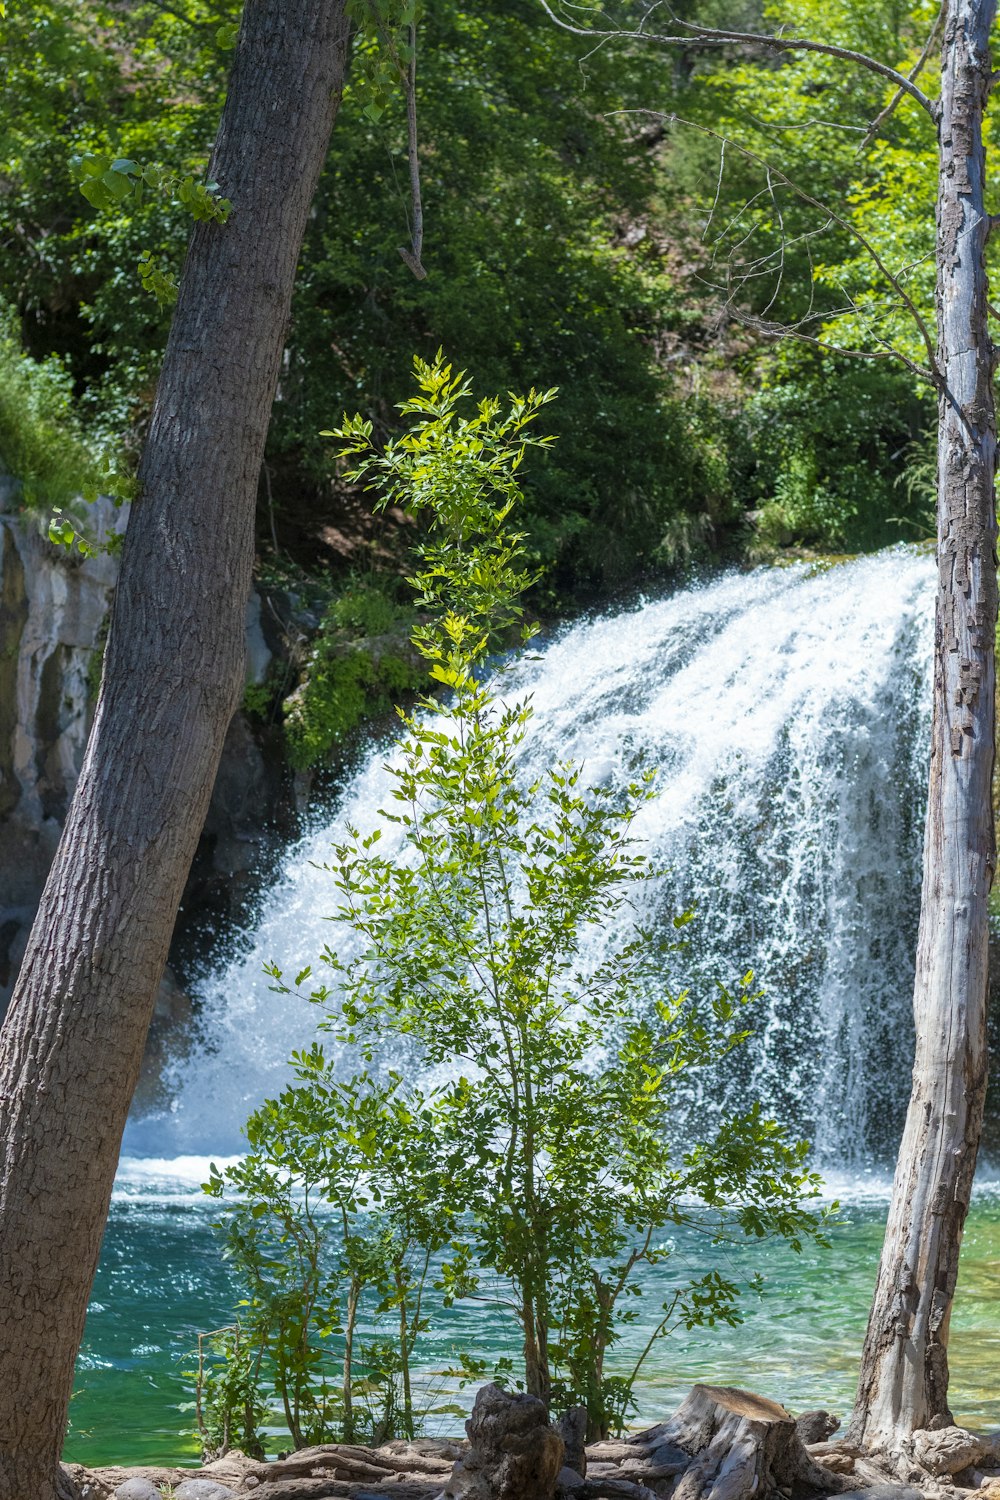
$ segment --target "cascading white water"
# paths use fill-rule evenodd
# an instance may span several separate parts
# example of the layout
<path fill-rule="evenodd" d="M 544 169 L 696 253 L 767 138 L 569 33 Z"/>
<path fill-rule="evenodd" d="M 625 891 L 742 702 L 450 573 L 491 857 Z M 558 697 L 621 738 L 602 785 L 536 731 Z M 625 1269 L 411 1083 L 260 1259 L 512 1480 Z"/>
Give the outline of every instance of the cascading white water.
<path fill-rule="evenodd" d="M 755 1037 L 687 1102 L 696 1116 L 756 1098 L 813 1142 L 822 1165 L 856 1166 L 891 1155 L 909 1083 L 910 1008 L 926 778 L 934 568 L 929 555 L 900 549 L 816 572 L 801 566 L 736 575 L 615 616 L 575 625 L 517 670 L 518 691 L 532 694 L 535 716 L 521 756 L 526 776 L 536 775 L 560 758 L 585 762 L 589 782 L 629 777 L 641 762 L 659 767 L 659 797 L 643 809 L 635 831 L 666 874 L 637 892 L 644 919 L 665 918 L 692 904 L 698 909 L 690 947 L 663 978 L 672 990 L 730 981 L 752 967 L 765 996 L 754 1009 Z M 174 1066 L 172 1111 L 130 1123 L 125 1149 L 144 1156 L 237 1151 L 247 1111 L 282 1085 L 288 1054 L 313 1039 L 319 1017 L 307 1001 L 274 995 L 262 966 L 272 960 L 292 974 L 347 939 L 328 919 L 338 903 L 331 876 L 320 867 L 347 824 L 370 829 L 389 794 L 384 749 L 377 749 L 346 791 L 336 818 L 291 851 L 246 951 L 219 971 L 201 992 L 201 1037 L 189 1056 Z"/>

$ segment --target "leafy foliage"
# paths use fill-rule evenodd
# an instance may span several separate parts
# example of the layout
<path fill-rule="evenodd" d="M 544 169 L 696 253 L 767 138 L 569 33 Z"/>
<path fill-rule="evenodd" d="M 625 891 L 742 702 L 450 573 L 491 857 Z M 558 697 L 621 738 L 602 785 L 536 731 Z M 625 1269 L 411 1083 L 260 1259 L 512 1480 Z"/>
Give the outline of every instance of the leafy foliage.
<path fill-rule="evenodd" d="M 751 430 L 755 469 L 750 485 L 759 496 L 754 546 L 773 550 L 796 540 L 827 550 L 878 548 L 902 538 L 915 541 L 933 533 L 933 493 L 929 504 L 926 487 L 902 487 L 901 480 L 923 431 L 932 422 L 932 404 L 903 368 L 841 361 L 798 347 L 786 349 L 767 383 L 747 402 L 743 416 Z"/>
<path fill-rule="evenodd" d="M 268 1414 L 268 1406 L 261 1396 L 261 1368 L 264 1350 L 259 1340 L 255 1342 L 241 1322 L 198 1337 L 198 1365 L 195 1373 L 197 1426 L 206 1462 L 236 1447 L 254 1458 L 264 1458 L 265 1449 L 261 1427 Z"/>
<path fill-rule="evenodd" d="M 654 58 L 593 56 L 581 67 L 579 44 L 551 28 L 529 0 L 437 5 L 423 14 L 405 3 L 358 3 L 359 32 L 333 148 L 305 246 L 270 448 L 282 507 L 307 489 L 318 525 L 342 480 L 317 434 L 328 408 L 362 406 L 383 434 L 395 420 L 392 403 L 405 392 L 411 351 L 460 346 L 473 374 L 496 388 L 560 382 L 559 445 L 536 469 L 527 500 L 535 552 L 552 564 L 550 591 L 629 577 L 703 551 L 739 520 L 740 502 L 726 462 L 730 435 L 706 402 L 674 387 L 660 355 L 686 330 L 698 330 L 700 310 L 674 283 L 662 235 L 653 222 L 656 150 L 619 111 L 640 92 L 662 92 L 663 68 Z M 8 109 L 0 125 L 0 154 L 8 187 L 0 203 L 0 239 L 18 253 L 0 258 L 0 293 L 17 305 L 28 350 L 66 358 L 97 437 L 121 443 L 148 411 L 191 220 L 182 191 L 201 191 L 223 94 L 237 4 L 163 7 L 148 0 L 123 8 L 97 0 L 45 0 L 9 18 L 1 67 Z M 418 110 L 427 278 L 416 282 L 398 255 L 408 217 L 406 97 L 400 83 L 413 23 L 419 32 Z M 80 181 L 99 205 L 80 198 Z"/>
<path fill-rule="evenodd" d="M 680 218 L 688 209 L 700 240 L 701 275 L 752 325 L 771 335 L 746 351 L 741 372 L 747 398 L 740 415 L 751 463 L 743 472 L 742 497 L 757 530 L 751 549 L 766 554 L 788 544 L 859 550 L 923 534 L 922 506 L 911 506 L 899 479 L 907 457 L 933 419 L 934 394 L 912 367 L 928 363 L 924 330 L 933 329 L 933 258 L 936 145 L 932 124 L 914 101 L 904 96 L 871 135 L 870 125 L 893 100 L 893 86 L 862 68 L 818 54 L 767 55 L 698 49 L 695 43 L 663 166 L 664 203 Z M 772 0 L 745 21 L 748 28 L 819 37 L 882 59 L 906 72 L 916 63 L 940 9 L 933 3 L 818 4 L 815 0 Z M 937 70 L 932 57 L 920 84 L 933 95 Z M 814 347 L 779 338 L 785 327 Z M 706 19 L 732 25 L 729 13 Z M 862 357 L 837 359 L 838 348 Z"/>
<path fill-rule="evenodd" d="M 548 565 L 536 602 L 557 609 L 573 597 L 730 550 L 767 556 L 787 545 L 853 550 L 920 535 L 924 504 L 910 505 L 899 474 L 933 417 L 933 396 L 887 357 L 889 344 L 917 363 L 925 352 L 903 292 L 930 322 L 934 140 L 917 106 L 904 98 L 860 154 L 869 123 L 891 99 L 891 86 L 867 72 L 815 54 L 774 59 L 747 51 L 689 47 L 681 58 L 642 48 L 595 49 L 553 27 L 530 0 L 450 1 L 425 9 L 404 0 L 356 0 L 357 38 L 337 130 L 304 251 L 270 446 L 278 522 L 290 511 L 303 537 L 297 560 L 314 568 L 328 521 L 349 489 L 340 463 L 318 436 L 329 407 L 362 407 L 380 441 L 394 431 L 412 349 L 459 348 L 474 379 L 493 388 L 523 388 L 530 378 L 563 390 L 552 422 L 561 442 L 538 457 L 524 494 L 533 563 Z M 103 0 L 46 0 L 14 10 L 4 25 L 0 292 L 17 310 L 25 351 L 39 364 L 56 353 L 77 395 L 89 440 L 129 459 L 148 411 L 192 216 L 226 212 L 205 174 L 240 14 L 235 0 L 118 6 Z M 814 32 L 911 67 L 934 20 L 932 0 L 855 5 L 802 0 L 720 7 L 719 0 L 692 0 L 685 12 L 702 19 Z M 336 627 L 323 626 L 309 705 L 290 704 L 290 742 L 303 765 L 343 738 L 369 698 L 381 709 L 407 680 L 401 657 L 383 671 L 370 653 L 340 654 Z M 427 280 L 416 281 L 398 256 L 411 211 L 407 178 L 409 64 L 418 39 L 417 97 Z M 719 292 L 766 327 L 778 322 L 872 358 L 831 363 L 817 349 L 790 350 L 732 323 Z M 64 514 L 54 529 L 76 540 L 84 529 Z M 642 8 L 622 0 L 623 20 Z"/>
<path fill-rule="evenodd" d="M 291 764 L 301 770 L 322 760 L 350 739 L 359 726 L 391 711 L 395 704 L 416 690 L 423 679 L 417 659 L 406 641 L 405 626 L 412 613 L 395 604 L 385 590 L 371 584 L 351 587 L 335 597 L 326 610 L 297 688 L 284 701 L 284 726 Z"/>
<path fill-rule="evenodd" d="M 0 313 L 0 469 L 19 480 L 19 504 L 36 511 L 67 505 L 95 473 L 95 460 L 73 408 L 71 379 L 61 361 L 54 356 L 38 361 L 23 353 L 13 330 L 13 319 Z"/>

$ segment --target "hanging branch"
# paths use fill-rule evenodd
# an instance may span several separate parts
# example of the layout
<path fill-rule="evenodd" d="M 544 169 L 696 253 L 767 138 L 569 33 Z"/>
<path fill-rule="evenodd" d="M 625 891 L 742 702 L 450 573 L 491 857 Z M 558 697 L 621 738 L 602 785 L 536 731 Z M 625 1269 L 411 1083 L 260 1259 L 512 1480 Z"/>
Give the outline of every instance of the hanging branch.
<path fill-rule="evenodd" d="M 799 51 L 818 53 L 854 63 L 895 83 L 899 90 L 909 95 L 924 109 L 936 125 L 938 117 L 938 106 L 916 86 L 910 77 L 868 55 L 846 48 L 805 38 L 787 38 L 768 34 L 709 28 L 681 20 L 670 11 L 671 20 L 688 35 L 660 34 L 648 31 L 645 26 L 646 21 L 659 4 L 653 5 L 636 29 L 610 27 L 604 30 L 578 26 L 560 17 L 553 9 L 548 0 L 540 0 L 543 9 L 553 22 L 566 31 L 600 42 L 610 40 L 640 40 L 661 45 L 687 46 L 693 38 L 707 46 L 740 45 L 758 46 L 774 52 Z"/>
<path fill-rule="evenodd" d="M 871 123 L 856 153 L 859 157 L 872 143 L 904 97 L 904 89 L 898 88 L 892 99 Z M 914 82 L 924 67 L 930 55 L 946 16 L 948 0 L 942 0 L 942 4 L 921 55 L 908 75 L 910 82 Z"/>
<path fill-rule="evenodd" d="M 410 247 L 399 247 L 400 257 L 418 280 L 426 279 L 427 273 L 422 263 L 423 229 L 423 216 L 420 165 L 418 152 L 416 86 L 417 18 L 418 5 L 415 0 L 397 7 L 387 6 L 383 0 L 364 0 L 368 26 L 388 61 L 388 70 L 393 77 L 393 82 L 401 85 L 406 99 L 409 177 L 412 222 Z M 406 61 L 397 42 L 396 27 L 401 24 L 406 29 Z"/>

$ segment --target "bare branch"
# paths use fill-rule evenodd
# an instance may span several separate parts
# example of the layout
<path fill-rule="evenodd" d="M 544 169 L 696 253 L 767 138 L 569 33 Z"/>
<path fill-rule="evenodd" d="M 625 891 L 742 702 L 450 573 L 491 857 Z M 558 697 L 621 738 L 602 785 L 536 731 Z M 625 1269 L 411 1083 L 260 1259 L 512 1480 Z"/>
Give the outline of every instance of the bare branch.
<path fill-rule="evenodd" d="M 720 149 L 719 171 L 715 195 L 709 217 L 706 223 L 702 238 L 706 238 L 711 227 L 714 216 L 719 203 L 723 184 L 725 168 L 725 154 L 726 142 L 722 141 Z"/>
<path fill-rule="evenodd" d="M 786 237 L 783 217 L 778 199 L 774 191 L 771 169 L 767 168 L 767 184 L 769 196 L 777 219 L 779 230 L 779 261 L 774 286 L 771 297 L 760 316 L 765 318 L 777 300 L 783 283 L 786 257 Z"/>
<path fill-rule="evenodd" d="M 928 356 L 928 368 L 919 366 L 898 351 L 893 351 L 907 366 L 939 386 L 940 382 L 935 344 L 926 321 L 898 277 L 888 267 L 872 241 L 853 223 L 837 213 L 755 152 L 707 126 L 672 113 L 641 109 L 618 112 L 629 114 L 657 115 L 666 122 L 684 125 L 720 142 L 726 140 L 728 147 L 763 169 L 768 177 L 783 184 L 803 202 L 825 214 L 829 220 L 842 228 L 861 245 L 885 280 L 899 298 L 901 304 L 909 313 L 920 335 Z"/>
<path fill-rule="evenodd" d="M 915 375 L 924 380 L 934 383 L 933 373 L 893 347 L 887 347 L 881 350 L 865 350 L 840 346 L 807 333 L 792 325 L 781 325 L 759 326 L 754 319 L 746 315 L 742 316 L 736 311 L 737 321 L 754 328 L 766 336 L 776 338 L 790 338 L 810 345 L 826 353 L 853 359 L 873 361 L 895 360 L 901 363 Z"/>
<path fill-rule="evenodd" d="M 904 97 L 903 88 L 898 88 L 891 101 L 872 122 L 858 148 L 857 154 L 861 155 L 872 143 Z M 942 4 L 922 52 L 916 63 L 908 75 L 910 82 L 914 82 L 926 64 L 947 13 L 947 0 L 942 0 Z"/>
<path fill-rule="evenodd" d="M 575 25 L 556 14 L 549 0 L 538 1 L 553 22 L 565 30 L 592 40 L 640 40 L 661 45 L 687 46 L 694 38 L 707 47 L 736 44 L 758 46 L 771 51 L 804 51 L 830 56 L 853 63 L 889 80 L 920 104 L 936 125 L 938 116 L 938 107 L 911 79 L 885 63 L 854 50 L 805 38 L 787 38 L 764 33 L 741 32 L 702 27 L 695 23 L 682 21 L 671 13 L 671 19 L 688 34 L 684 35 L 660 34 L 646 30 L 643 21 L 637 29 L 613 28 L 603 30 Z"/>

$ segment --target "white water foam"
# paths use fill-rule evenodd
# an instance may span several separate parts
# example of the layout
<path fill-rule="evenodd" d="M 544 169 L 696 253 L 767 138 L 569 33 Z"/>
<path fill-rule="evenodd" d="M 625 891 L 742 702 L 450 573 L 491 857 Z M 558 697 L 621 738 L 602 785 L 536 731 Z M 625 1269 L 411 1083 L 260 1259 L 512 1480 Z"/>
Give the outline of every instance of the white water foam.
<path fill-rule="evenodd" d="M 628 779 L 643 762 L 659 767 L 659 796 L 641 812 L 636 831 L 667 875 L 641 888 L 637 900 L 643 919 L 662 921 L 692 903 L 698 909 L 690 950 L 672 963 L 665 985 L 709 986 L 752 968 L 766 996 L 754 1007 L 755 1038 L 726 1063 L 726 1075 L 693 1087 L 685 1107 L 694 1120 L 756 1098 L 815 1142 L 818 1163 L 854 1172 L 892 1157 L 905 1102 L 912 1031 L 910 1010 L 926 778 L 932 638 L 933 561 L 919 550 L 902 548 L 818 571 L 799 566 L 730 576 L 665 600 L 570 628 L 517 671 L 518 690 L 532 694 L 535 716 L 521 756 L 525 776 L 537 775 L 559 758 L 583 761 L 589 781 Z M 130 1123 L 125 1149 L 141 1157 L 238 1151 L 246 1113 L 285 1081 L 287 1056 L 314 1038 L 319 1017 L 306 1000 L 273 994 L 262 966 L 274 960 L 290 975 L 315 961 L 326 943 L 348 953 L 351 939 L 328 920 L 338 903 L 332 877 L 320 867 L 349 823 L 368 831 L 389 797 L 384 750 L 377 749 L 346 790 L 336 818 L 291 850 L 245 952 L 202 987 L 200 1043 L 173 1071 L 171 1111 Z M 389 828 L 381 846 L 386 853 L 397 835 Z"/>

